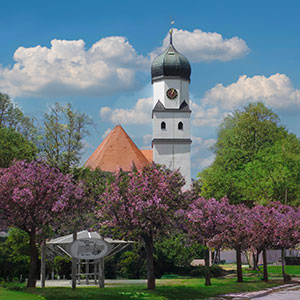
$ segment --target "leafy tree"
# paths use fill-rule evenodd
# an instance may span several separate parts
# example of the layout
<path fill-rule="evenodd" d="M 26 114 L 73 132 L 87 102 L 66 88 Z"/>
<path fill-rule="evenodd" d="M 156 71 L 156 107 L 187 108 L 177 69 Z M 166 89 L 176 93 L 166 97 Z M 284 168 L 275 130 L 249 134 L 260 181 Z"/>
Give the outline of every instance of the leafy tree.
<path fill-rule="evenodd" d="M 27 233 L 17 228 L 10 228 L 8 232 L 8 236 L 6 240 L 0 243 L 0 277 L 6 280 L 15 278 L 20 279 L 21 275 L 24 280 L 28 274 L 29 263 L 30 259 L 29 254 L 29 237 Z"/>
<path fill-rule="evenodd" d="M 163 167 L 154 164 L 146 167 L 141 171 L 133 170 L 125 176 L 121 171 L 116 174 L 113 182 L 107 186 L 106 190 L 102 195 L 99 201 L 99 209 L 97 213 L 99 220 L 99 225 L 117 229 L 128 239 L 129 237 L 135 240 L 141 240 L 144 244 L 146 252 L 147 269 L 148 289 L 155 289 L 154 245 L 154 243 L 158 236 L 166 235 L 173 227 L 176 219 L 175 212 L 184 205 L 181 189 L 184 184 L 184 180 L 178 171 L 171 171 Z"/>
<path fill-rule="evenodd" d="M 87 126 L 92 125 L 92 121 L 90 117 L 84 113 L 75 112 L 70 103 L 64 106 L 57 103 L 55 105 L 50 107 L 50 112 L 44 114 L 44 129 L 43 138 L 41 143 L 42 153 L 51 165 L 57 167 L 64 172 L 69 172 L 72 168 L 77 166 L 80 162 L 80 155 L 84 146 L 83 141 L 84 137 L 88 134 Z"/>
<path fill-rule="evenodd" d="M 161 275 L 168 274 L 189 275 L 191 268 L 190 262 L 191 263 L 193 259 L 203 258 L 205 254 L 205 247 L 197 241 L 192 241 L 184 234 L 174 233 L 170 233 L 170 236 L 164 237 L 158 240 L 154 243 L 155 251 L 155 264 L 157 278 L 163 276 Z"/>
<path fill-rule="evenodd" d="M 28 233 L 30 244 L 30 266 L 28 282 L 28 287 L 35 287 L 36 279 L 37 261 L 38 255 L 36 243 L 42 238 L 46 237 L 52 227 L 62 223 L 68 224 L 76 214 L 80 212 L 82 207 L 85 203 L 83 196 L 83 190 L 80 184 L 74 184 L 70 175 L 64 175 L 59 170 L 48 165 L 42 162 L 35 161 L 28 163 L 22 161 L 18 161 L 8 168 L 0 169 L 0 226 L 13 226 L 23 230 Z"/>
<path fill-rule="evenodd" d="M 11 128 L 6 128 L 2 127 L 0 130 L 0 167 L 7 168 L 11 164 L 14 159 L 19 160 L 26 160 L 30 161 L 35 157 L 38 151 L 35 145 L 24 138 L 20 133 L 15 130 Z"/>
<path fill-rule="evenodd" d="M 17 105 L 13 103 L 8 95 L 0 93 L 0 128 L 5 127 L 14 129 L 20 133 L 28 140 L 35 142 L 37 137 L 36 136 L 37 131 L 35 127 L 32 119 L 24 115 L 23 113 Z"/>
<path fill-rule="evenodd" d="M 288 133 L 286 129 L 281 125 L 277 115 L 261 103 L 250 104 L 242 110 L 237 110 L 232 114 L 226 117 L 220 126 L 218 132 L 218 138 L 215 147 L 216 158 L 213 164 L 198 175 L 198 184 L 201 190 L 201 195 L 205 197 L 210 197 L 221 198 L 226 195 L 232 203 L 240 203 L 242 200 L 250 203 L 257 202 L 265 203 L 279 199 L 283 202 L 288 200 L 290 203 L 300 201 L 298 190 L 298 183 L 300 176 L 299 159 L 300 141 L 293 135 Z"/>
<path fill-rule="evenodd" d="M 60 277 L 61 278 L 65 277 L 66 278 L 70 278 L 71 270 L 72 262 L 71 264 L 70 258 L 68 258 L 61 256 L 56 256 L 54 259 L 54 268 L 56 272 Z"/>

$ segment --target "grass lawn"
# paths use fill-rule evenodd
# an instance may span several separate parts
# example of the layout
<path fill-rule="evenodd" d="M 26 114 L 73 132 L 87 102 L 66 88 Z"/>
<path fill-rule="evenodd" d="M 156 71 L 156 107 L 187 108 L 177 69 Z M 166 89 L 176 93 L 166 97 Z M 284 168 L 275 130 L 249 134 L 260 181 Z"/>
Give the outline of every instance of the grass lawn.
<path fill-rule="evenodd" d="M 252 291 L 271 287 L 282 283 L 282 281 L 272 281 L 269 283 L 265 283 L 256 279 L 251 278 L 246 278 L 244 283 L 238 283 L 233 279 L 213 279 L 212 282 L 213 285 L 209 287 L 204 286 L 204 279 L 175 279 L 157 280 L 157 288 L 153 291 L 149 291 L 145 289 L 145 285 L 129 285 L 125 287 L 113 287 L 102 289 L 95 287 L 80 287 L 73 291 L 71 288 L 39 288 L 22 292 L 17 292 L 0 289 L 0 300 L 43 300 L 97 300 L 116 300 L 120 299 L 153 300 L 178 300 L 201 299 L 231 292 Z"/>

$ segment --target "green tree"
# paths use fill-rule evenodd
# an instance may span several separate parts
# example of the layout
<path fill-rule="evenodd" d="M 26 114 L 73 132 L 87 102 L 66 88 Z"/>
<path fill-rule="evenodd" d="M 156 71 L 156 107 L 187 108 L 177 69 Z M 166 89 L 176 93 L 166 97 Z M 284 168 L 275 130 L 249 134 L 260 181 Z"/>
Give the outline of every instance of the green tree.
<path fill-rule="evenodd" d="M 14 129 L 8 128 L 0 127 L 0 167 L 4 168 L 8 167 L 14 159 L 19 160 L 26 160 L 30 161 L 36 156 L 38 151 L 36 147 L 33 143 L 28 141 L 25 137 Z"/>
<path fill-rule="evenodd" d="M 225 118 L 218 131 L 218 138 L 214 149 L 216 156 L 214 163 L 198 175 L 198 184 L 200 188 L 202 196 L 209 198 L 211 197 L 220 198 L 226 195 L 234 203 L 239 203 L 242 201 L 257 201 L 262 203 L 277 200 L 293 202 L 297 201 L 295 198 L 298 190 L 296 186 L 299 179 L 299 152 L 300 142 L 295 136 L 289 133 L 280 123 L 279 117 L 271 110 L 266 107 L 261 103 L 250 104 L 242 110 L 237 110 Z M 286 193 L 290 193 L 290 197 L 286 197 Z"/>
<path fill-rule="evenodd" d="M 27 116 L 25 116 L 19 107 L 11 101 L 10 97 L 6 94 L 0 93 L 0 128 L 7 127 L 5 128 L 10 128 L 14 129 L 23 135 L 27 139 L 32 141 L 35 143 L 37 139 L 37 130 L 32 119 Z"/>
<path fill-rule="evenodd" d="M 43 155 L 51 165 L 57 167 L 65 173 L 69 172 L 74 167 L 78 166 L 80 162 L 80 154 L 84 147 L 83 140 L 88 134 L 88 126 L 93 124 L 91 118 L 84 113 L 75 112 L 70 104 L 62 105 L 57 103 L 50 107 L 50 111 L 44 115 L 44 128 L 43 137 L 41 145 Z"/>
<path fill-rule="evenodd" d="M 15 278 L 20 279 L 21 275 L 24 280 L 28 275 L 29 263 L 30 259 L 29 252 L 29 235 L 24 231 L 20 229 L 16 228 L 10 228 L 8 233 L 8 237 L 4 241 L 0 243 L 0 277 L 6 280 L 9 279 L 11 280 Z"/>

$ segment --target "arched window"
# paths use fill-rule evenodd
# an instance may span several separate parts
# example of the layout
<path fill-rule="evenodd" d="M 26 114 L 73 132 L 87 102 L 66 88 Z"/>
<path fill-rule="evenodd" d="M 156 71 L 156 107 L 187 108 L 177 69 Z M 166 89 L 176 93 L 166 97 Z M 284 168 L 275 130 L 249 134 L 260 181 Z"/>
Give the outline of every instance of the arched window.
<path fill-rule="evenodd" d="M 180 121 L 178 124 L 178 130 L 183 130 L 183 123 Z"/>
<path fill-rule="evenodd" d="M 163 122 L 161 122 L 161 130 L 166 130 L 166 124 L 163 120 Z"/>

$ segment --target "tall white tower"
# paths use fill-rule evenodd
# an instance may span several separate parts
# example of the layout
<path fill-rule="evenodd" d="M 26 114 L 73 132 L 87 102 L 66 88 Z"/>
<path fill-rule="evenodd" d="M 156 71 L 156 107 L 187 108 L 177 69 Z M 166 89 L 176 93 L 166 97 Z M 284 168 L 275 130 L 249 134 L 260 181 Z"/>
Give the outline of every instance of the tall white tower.
<path fill-rule="evenodd" d="M 191 165 L 190 167 L 191 145 L 190 120 L 191 112 L 189 102 L 189 87 L 191 71 L 191 67 L 187 59 L 174 48 L 172 41 L 172 31 L 170 31 L 170 43 L 166 50 L 160 55 L 154 59 L 151 68 L 151 72 L 153 88 L 153 108 L 152 112 L 153 126 L 153 138 L 152 142 L 153 150 L 153 159 L 155 163 L 162 164 L 173 170 L 178 168 L 186 181 L 185 188 L 190 188 L 191 182 Z"/>

